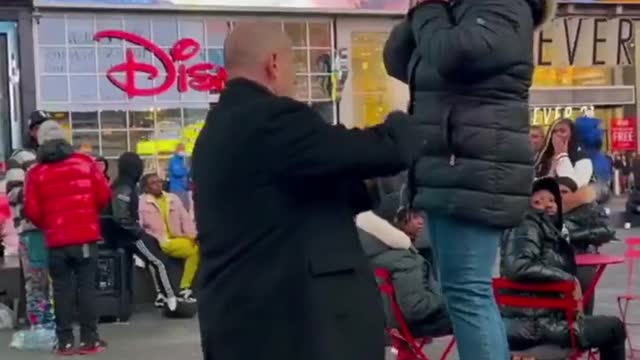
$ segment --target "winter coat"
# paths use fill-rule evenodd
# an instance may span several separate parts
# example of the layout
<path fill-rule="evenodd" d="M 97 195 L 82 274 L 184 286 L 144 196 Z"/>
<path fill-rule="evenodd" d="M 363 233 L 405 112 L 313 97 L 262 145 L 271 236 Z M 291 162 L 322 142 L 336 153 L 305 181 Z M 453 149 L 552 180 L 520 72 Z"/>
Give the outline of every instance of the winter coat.
<path fill-rule="evenodd" d="M 175 154 L 169 159 L 168 170 L 168 188 L 169 192 L 178 193 L 187 192 L 189 189 L 188 182 L 189 174 L 189 170 L 187 166 L 185 157 L 177 154 Z"/>
<path fill-rule="evenodd" d="M 577 268 L 574 251 L 567 239 L 549 217 L 537 211 L 530 210 L 518 227 L 508 230 L 502 239 L 500 272 L 502 277 L 515 282 L 528 283 L 540 283 L 560 281 L 574 281 Z M 504 307 L 501 309 L 511 349 L 520 349 L 542 344 L 553 344 L 564 345 L 570 342 L 565 312 L 560 311 L 541 309 L 528 309 Z M 580 339 L 583 325 L 582 321 L 578 321 L 576 326 L 578 338 Z"/>
<path fill-rule="evenodd" d="M 441 293 L 433 275 L 433 268 L 418 252 L 414 247 L 396 238 L 391 231 L 387 234 L 378 232 L 378 237 L 366 230 L 376 227 L 370 222 L 387 222 L 380 218 L 358 222 L 360 238 L 365 253 L 369 258 L 372 268 L 384 268 L 390 272 L 398 304 L 403 315 L 409 326 L 413 328 L 418 328 L 422 331 L 428 331 L 421 324 L 437 323 L 436 319 L 446 314 L 446 310 Z M 387 323 L 396 324 L 395 319 L 390 309 L 386 306 L 387 314 Z"/>
<path fill-rule="evenodd" d="M 146 236 L 150 236 L 139 223 L 139 200 L 138 183 L 143 171 L 143 162 L 137 154 L 133 153 L 125 153 L 118 159 L 118 176 L 111 185 L 113 196 L 107 211 L 103 218 L 103 222 L 105 229 L 105 236 L 110 246 L 126 248 Z"/>
<path fill-rule="evenodd" d="M 145 231 L 153 236 L 161 242 L 166 241 L 170 238 L 179 237 L 185 237 L 191 239 L 196 239 L 196 229 L 191 215 L 187 212 L 179 198 L 175 195 L 170 193 L 163 193 L 167 198 L 169 210 L 168 224 L 166 224 L 162 213 L 152 195 L 146 194 L 142 195 L 139 202 L 139 221 Z M 166 232 L 168 227 L 169 233 Z"/>
<path fill-rule="evenodd" d="M 532 155 L 528 142 L 529 118 L 529 89 L 533 72 L 532 49 L 534 30 L 548 18 L 554 6 L 547 0 L 461 0 L 448 2 L 434 1 L 424 2 L 412 9 L 407 19 L 396 27 L 385 45 L 383 56 L 386 69 L 390 76 L 408 83 L 411 97 L 410 112 L 415 115 L 421 126 L 420 134 L 426 142 L 426 147 L 410 174 L 414 206 L 427 212 L 439 213 L 498 227 L 509 227 L 517 225 L 528 205 L 529 186 L 533 179 Z M 407 56 L 407 49 L 413 49 L 411 56 Z"/>
<path fill-rule="evenodd" d="M 627 200 L 625 207 L 625 215 L 624 213 L 625 222 L 628 222 L 634 227 L 640 226 L 640 189 L 635 189 L 637 190 L 632 191 Z"/>
<path fill-rule="evenodd" d="M 11 207 L 15 228 L 21 234 L 27 231 L 32 231 L 36 230 L 32 223 L 27 219 L 24 213 L 24 198 L 23 194 L 24 186 L 25 174 L 32 166 L 36 164 L 36 154 L 35 150 L 26 148 L 14 151 L 7 163 L 7 171 L 5 175 L 6 191 Z"/>
<path fill-rule="evenodd" d="M 571 244 L 580 252 L 584 252 L 591 247 L 598 247 L 615 239 L 616 232 L 609 224 L 609 217 L 601 206 L 597 205 L 595 201 L 596 196 L 594 187 L 589 185 L 580 188 L 572 194 L 567 194 L 563 196 L 564 225 L 568 231 Z"/>
<path fill-rule="evenodd" d="M 4 251 L 0 251 L 0 255 L 14 255 L 18 253 L 18 247 L 19 241 L 17 232 L 15 228 L 10 206 L 8 198 L 4 195 L 0 195 L 0 246 Z"/>
<path fill-rule="evenodd" d="M 202 261 L 199 275 L 201 282 L 198 305 L 204 360 L 382 360 L 384 356 L 384 315 L 373 276 L 360 244 L 353 217 L 372 206 L 363 179 L 395 174 L 409 166 L 422 146 L 408 117 L 403 114 L 391 114 L 384 124 L 365 129 L 348 129 L 327 124 L 311 107 L 289 98 L 276 96 L 257 83 L 244 79 L 235 79 L 228 82 L 215 108 L 211 110 L 195 145 L 192 171 L 195 184 L 194 203 Z M 269 326 L 267 330 L 246 319 L 256 319 Z"/>
<path fill-rule="evenodd" d="M 70 144 L 63 140 L 52 140 L 44 143 L 38 150 L 38 163 L 27 174 L 25 184 L 25 214 L 32 223 L 44 232 L 47 248 L 55 248 L 73 245 L 79 245 L 96 242 L 102 239 L 100 228 L 99 213 L 108 205 L 111 194 L 106 178 L 98 169 L 92 157 L 74 151 Z"/>

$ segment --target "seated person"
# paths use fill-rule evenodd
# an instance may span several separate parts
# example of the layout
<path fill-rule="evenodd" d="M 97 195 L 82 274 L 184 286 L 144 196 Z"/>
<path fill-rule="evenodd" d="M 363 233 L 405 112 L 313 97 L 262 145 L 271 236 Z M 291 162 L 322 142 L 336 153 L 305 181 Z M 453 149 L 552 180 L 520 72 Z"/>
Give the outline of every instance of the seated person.
<path fill-rule="evenodd" d="M 400 309 L 414 336 L 419 337 L 436 337 L 452 334 L 452 325 L 445 307 L 444 301 L 432 272 L 433 268 L 417 251 L 412 245 L 418 234 L 424 226 L 424 221 L 418 213 L 405 209 L 397 213 L 395 224 L 407 237 L 399 236 L 391 228 L 386 231 L 381 231 L 390 223 L 370 212 L 360 214 L 356 219 L 364 249 L 368 256 L 373 268 L 383 268 L 389 271 Z M 387 314 L 389 318 L 393 318 L 391 314 Z"/>
<path fill-rule="evenodd" d="M 561 177 L 557 179 L 562 199 L 563 216 L 564 224 L 568 229 L 571 244 L 579 251 L 584 253 L 591 249 L 596 248 L 615 239 L 615 230 L 610 226 L 608 221 L 609 217 L 603 207 L 595 202 L 596 196 L 595 189 L 589 185 L 578 188 L 574 180 L 568 177 Z"/>
<path fill-rule="evenodd" d="M 519 226 L 506 232 L 501 245 L 501 276 L 511 281 L 523 283 L 540 283 L 560 281 L 576 281 L 575 299 L 581 300 L 582 295 L 576 276 L 576 266 L 574 250 L 563 233 L 562 200 L 557 180 L 550 178 L 541 178 L 534 183 L 530 201 L 531 209 L 526 213 L 522 222 Z M 516 351 L 544 344 L 551 344 L 563 347 L 571 347 L 571 343 L 566 318 L 563 312 L 554 310 L 510 308 L 504 307 L 502 312 L 510 347 Z M 580 307 L 576 322 L 578 346 L 582 349 L 598 348 L 601 360 L 625 360 L 625 332 L 624 325 L 618 317 L 608 316 L 584 316 Z"/>
<path fill-rule="evenodd" d="M 163 180 L 156 174 L 147 174 L 141 178 L 141 185 L 144 192 L 139 201 L 140 221 L 141 225 L 145 231 L 157 239 L 162 250 L 167 256 L 186 260 L 180 284 L 179 300 L 190 302 L 195 302 L 191 288 L 198 268 L 200 259 L 199 248 L 196 242 L 196 228 L 192 219 L 177 196 L 163 191 Z"/>

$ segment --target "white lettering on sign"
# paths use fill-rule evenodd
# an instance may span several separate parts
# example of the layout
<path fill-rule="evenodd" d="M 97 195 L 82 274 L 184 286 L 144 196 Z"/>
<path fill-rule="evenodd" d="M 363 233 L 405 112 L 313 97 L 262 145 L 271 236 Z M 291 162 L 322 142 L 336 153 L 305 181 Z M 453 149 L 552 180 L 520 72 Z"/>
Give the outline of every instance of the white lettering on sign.
<path fill-rule="evenodd" d="M 531 119 L 532 125 L 540 125 L 544 126 L 549 125 L 559 118 L 571 118 L 583 115 L 594 117 L 595 113 L 595 109 L 593 105 L 588 105 L 577 108 L 571 107 L 539 107 L 533 108 Z"/>

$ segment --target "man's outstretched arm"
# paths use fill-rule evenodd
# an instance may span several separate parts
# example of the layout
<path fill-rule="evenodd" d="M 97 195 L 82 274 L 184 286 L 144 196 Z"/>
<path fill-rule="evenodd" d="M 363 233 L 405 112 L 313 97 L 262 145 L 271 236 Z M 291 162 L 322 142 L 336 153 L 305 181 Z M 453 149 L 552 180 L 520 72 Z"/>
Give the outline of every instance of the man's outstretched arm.
<path fill-rule="evenodd" d="M 296 111 L 285 113 L 271 122 L 267 130 L 266 145 L 268 150 L 274 154 L 276 174 L 289 178 L 321 177 L 328 176 L 342 176 L 359 179 L 393 175 L 409 167 L 418 156 L 423 145 L 418 129 L 410 116 L 400 111 L 389 114 L 383 124 L 364 129 L 348 129 L 340 125 L 336 126 L 330 125 L 323 121 L 320 116 L 308 107 L 304 106 Z"/>

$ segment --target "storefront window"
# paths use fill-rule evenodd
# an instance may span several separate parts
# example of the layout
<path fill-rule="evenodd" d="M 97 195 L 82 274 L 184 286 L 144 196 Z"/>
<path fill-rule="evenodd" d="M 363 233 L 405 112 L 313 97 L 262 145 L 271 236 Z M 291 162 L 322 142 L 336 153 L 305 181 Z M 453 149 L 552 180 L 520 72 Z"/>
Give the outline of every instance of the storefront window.
<path fill-rule="evenodd" d="M 100 121 L 102 129 L 114 129 L 127 128 L 127 115 L 125 111 L 117 110 L 106 110 L 100 112 Z"/>
<path fill-rule="evenodd" d="M 101 153 L 105 156 L 112 156 L 116 157 L 120 155 L 123 151 L 123 149 L 127 149 L 127 131 L 107 130 L 102 129 L 101 134 L 101 142 L 102 146 Z"/>
<path fill-rule="evenodd" d="M 98 130 L 99 126 L 98 115 L 98 111 L 91 111 L 87 112 L 71 112 L 71 125 L 74 130 Z"/>
<path fill-rule="evenodd" d="M 206 118 L 212 96 L 207 92 L 196 91 L 190 88 L 179 90 L 177 81 L 162 92 L 148 96 L 132 96 L 113 83 L 126 84 L 127 78 L 124 71 L 110 72 L 114 66 L 124 63 L 127 50 L 132 49 L 137 63 L 149 63 L 158 69 L 158 76 L 154 79 L 141 72 L 136 73 L 134 87 L 140 89 L 152 89 L 161 85 L 166 78 L 166 69 L 156 56 L 143 47 L 118 39 L 106 39 L 94 42 L 95 31 L 120 30 L 138 35 L 156 44 L 167 53 L 179 39 L 192 38 L 202 46 L 197 56 L 183 62 L 187 66 L 207 61 L 223 67 L 223 41 L 234 24 L 225 17 L 173 16 L 169 14 L 148 15 L 82 14 L 69 15 L 45 14 L 37 24 L 38 44 L 37 53 L 38 107 L 64 115 L 59 121 L 64 122 L 74 146 L 90 147 L 93 152 L 114 159 L 125 151 L 134 151 L 153 161 L 152 167 L 160 167 L 175 149 L 177 143 L 184 142 L 189 153 Z M 312 21 L 289 21 L 277 23 L 293 40 L 296 59 L 296 98 L 313 106 L 330 123 L 335 122 L 335 104 L 332 94 L 331 75 L 334 43 L 332 21 L 319 19 Z"/>
<path fill-rule="evenodd" d="M 80 131 L 72 130 L 72 143 L 76 149 L 90 149 L 91 152 L 96 153 L 100 153 L 100 147 L 99 132 L 95 131 Z"/>

